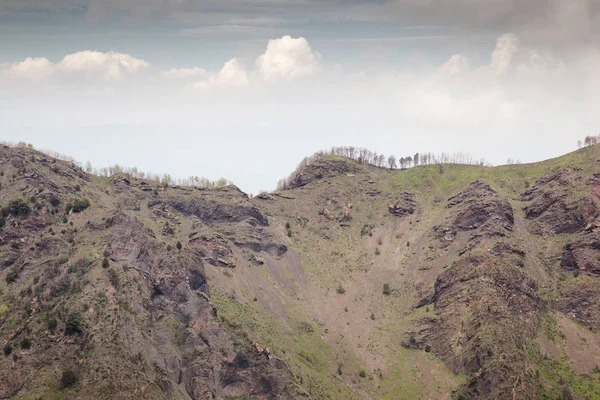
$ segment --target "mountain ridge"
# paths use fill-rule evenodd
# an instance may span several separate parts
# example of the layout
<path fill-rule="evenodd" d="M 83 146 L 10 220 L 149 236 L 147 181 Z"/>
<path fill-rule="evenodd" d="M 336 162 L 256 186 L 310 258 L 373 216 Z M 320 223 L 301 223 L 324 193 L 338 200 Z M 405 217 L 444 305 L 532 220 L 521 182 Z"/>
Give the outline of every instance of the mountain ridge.
<path fill-rule="evenodd" d="M 496 167 L 449 164 L 425 165 L 403 170 L 378 168 L 337 156 L 325 156 L 301 168 L 289 189 L 250 197 L 234 186 L 211 190 L 161 184 L 120 174 L 108 178 L 90 175 L 72 163 L 56 160 L 30 149 L 0 147 L 0 176 L 4 225 L 0 233 L 0 267 L 5 277 L 0 287 L 0 333 L 5 351 L 0 396 L 15 398 L 134 398 L 142 394 L 148 398 L 430 398 L 579 398 L 600 396 L 598 330 L 600 326 L 600 286 L 596 280 L 600 250 L 598 236 L 600 148 L 593 146 L 544 162 Z"/>

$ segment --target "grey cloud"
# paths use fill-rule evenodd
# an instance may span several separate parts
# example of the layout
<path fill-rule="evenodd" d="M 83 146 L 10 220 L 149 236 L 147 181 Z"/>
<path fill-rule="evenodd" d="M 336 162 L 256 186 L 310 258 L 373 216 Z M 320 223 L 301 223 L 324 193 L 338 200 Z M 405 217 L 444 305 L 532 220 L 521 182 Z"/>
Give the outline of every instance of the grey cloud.
<path fill-rule="evenodd" d="M 357 0 L 353 1 L 335 0 L 256 0 L 244 2 L 229 0 L 220 1 L 208 0 L 199 2 L 190 0 L 90 0 L 89 11 L 91 15 L 106 15 L 125 12 L 129 14 L 148 15 L 165 14 L 192 23 L 238 23 L 254 19 L 261 25 L 267 20 L 275 23 L 282 22 L 331 20 L 362 21 L 382 20 L 432 24 L 461 29 L 495 30 L 502 31 L 512 30 L 525 31 L 533 27 L 555 27 L 568 28 L 575 31 L 589 31 L 595 29 L 600 21 L 600 2 L 593 0 L 489 0 L 454 0 L 434 1 L 412 0 L 385 0 L 377 1 Z"/>
<path fill-rule="evenodd" d="M 81 13 L 89 22 L 114 26 L 119 20 L 124 26 L 135 20 L 171 27 L 176 32 L 205 35 L 244 35 L 249 31 L 268 34 L 268 29 L 283 28 L 299 24 L 342 22 L 368 22 L 383 21 L 402 24 L 419 25 L 435 30 L 443 29 L 449 34 L 469 36 L 483 35 L 489 38 L 510 32 L 517 34 L 526 43 L 531 43 L 542 47 L 561 48 L 566 51 L 573 46 L 600 46 L 600 1 L 593 0 L 401 0 L 249 0 L 244 2 L 236 0 L 51 0 L 42 2 L 38 0 L 5 0 L 0 3 L 0 15 L 19 15 L 24 18 L 32 15 Z M 323 33 L 335 28 L 334 25 L 318 26 Z M 217 26 L 211 33 L 211 26 Z M 138 26 L 149 26 L 145 23 Z"/>

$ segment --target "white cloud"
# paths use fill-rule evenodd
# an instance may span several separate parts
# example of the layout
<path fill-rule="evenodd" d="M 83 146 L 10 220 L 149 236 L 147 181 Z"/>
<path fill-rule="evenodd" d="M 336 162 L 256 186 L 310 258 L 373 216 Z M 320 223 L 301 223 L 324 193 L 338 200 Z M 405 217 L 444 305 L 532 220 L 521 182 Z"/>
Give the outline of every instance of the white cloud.
<path fill-rule="evenodd" d="M 320 55 L 312 50 L 306 39 L 302 37 L 296 38 L 286 35 L 279 39 L 269 40 L 265 54 L 260 55 L 256 61 L 259 76 L 267 82 L 272 82 L 306 76 L 315 73 L 320 67 Z"/>
<path fill-rule="evenodd" d="M 439 68 L 440 72 L 448 75 L 452 75 L 465 73 L 469 71 L 470 67 L 468 58 L 459 54 L 454 55 Z"/>
<path fill-rule="evenodd" d="M 98 74 L 102 76 L 107 80 L 116 80 L 121 79 L 124 73 L 134 73 L 149 67 L 149 63 L 143 60 L 135 58 L 128 54 L 114 52 L 82 51 L 65 56 L 62 61 L 57 64 L 58 68 L 67 73 L 81 73 Z"/>
<path fill-rule="evenodd" d="M 151 65 L 143 60 L 135 58 L 128 54 L 114 52 L 83 51 L 66 55 L 59 63 L 52 63 L 48 58 L 33 58 L 29 57 L 22 61 L 10 63 L 0 64 L 0 76 L 4 78 L 4 82 L 9 82 L 19 80 L 40 81 L 58 77 L 64 83 L 68 83 L 71 78 L 77 75 L 83 75 L 89 78 L 100 78 L 104 81 L 119 80 L 126 74 L 133 74 L 149 67 Z"/>
<path fill-rule="evenodd" d="M 191 85 L 193 88 L 200 89 L 204 89 L 216 87 L 227 88 L 237 88 L 245 86 L 248 84 L 248 76 L 244 65 L 236 58 L 232 58 L 224 64 L 222 68 L 218 73 L 211 75 L 208 79 L 196 82 Z"/>
<path fill-rule="evenodd" d="M 511 65 L 512 62 L 515 55 L 519 49 L 519 38 L 513 34 L 506 34 L 497 39 L 496 46 L 492 54 L 492 58 L 490 67 L 497 73 L 502 73 L 507 71 Z"/>
<path fill-rule="evenodd" d="M 34 80 L 39 80 L 47 78 L 53 75 L 54 71 L 54 65 L 46 58 L 33 58 L 29 57 L 20 62 L 15 62 L 11 64 L 4 70 L 5 75 L 10 79 L 12 78 Z"/>
<path fill-rule="evenodd" d="M 14 91 L 15 95 L 0 96 L 0 118 L 6 126 L 24 126 L 31 121 L 42 132 L 59 132 L 70 125 L 75 132 L 82 125 L 115 125 L 132 142 L 152 131 L 152 140 L 147 140 L 148 148 L 162 150 L 165 138 L 177 132 L 189 151 L 200 146 L 211 146 L 203 163 L 221 171 L 227 168 L 219 159 L 219 147 L 235 147 L 240 160 L 248 154 L 267 153 L 277 158 L 282 145 L 286 147 L 285 157 L 293 164 L 311 151 L 341 144 L 356 144 L 399 156 L 421 151 L 463 151 L 487 158 L 493 163 L 500 163 L 511 157 L 527 161 L 555 156 L 571 150 L 579 137 L 598 133 L 600 100 L 600 50 L 594 47 L 568 54 L 533 44 L 521 36 L 508 34 L 489 40 L 490 53 L 480 62 L 481 54 L 456 54 L 432 66 L 424 57 L 399 66 L 370 62 L 371 67 L 359 71 L 322 65 L 307 41 L 284 36 L 255 51 L 254 55 L 242 54 L 244 60 L 251 60 L 245 67 L 240 58 L 232 58 L 218 71 L 208 72 L 199 67 L 174 69 L 140 74 L 141 80 L 131 79 L 127 85 L 114 85 L 102 79 L 107 70 L 106 64 L 80 67 L 99 76 L 93 89 L 111 87 L 114 92 L 81 92 L 76 85 L 62 87 L 63 77 L 75 73 L 54 66 L 56 82 L 49 90 Z M 257 177 L 274 183 L 281 173 L 268 158 L 246 158 L 248 181 L 235 182 L 247 188 Z M 43 72 L 46 61 L 5 64 L 2 70 L 35 70 L 32 66 L 38 64 Z M 214 126 L 223 128 L 223 134 L 215 134 Z M 131 126 L 137 127 L 138 137 L 133 133 Z M 180 90 L 190 87 L 206 90 Z M 121 76 L 126 76 L 128 69 L 123 68 Z"/>

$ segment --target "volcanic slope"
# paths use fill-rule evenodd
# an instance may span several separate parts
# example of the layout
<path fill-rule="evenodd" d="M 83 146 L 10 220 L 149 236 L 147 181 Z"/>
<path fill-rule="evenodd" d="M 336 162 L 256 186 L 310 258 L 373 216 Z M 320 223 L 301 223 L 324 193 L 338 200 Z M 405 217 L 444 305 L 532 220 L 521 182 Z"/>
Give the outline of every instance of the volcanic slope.
<path fill-rule="evenodd" d="M 315 399 L 600 398 L 600 219 L 600 147 L 592 146 L 542 163 L 493 167 L 458 165 L 426 165 L 400 171 L 376 168 L 337 156 L 324 156 L 295 173 L 290 189 L 249 197 L 233 186 L 213 190 L 163 185 L 118 174 L 108 178 L 87 174 L 76 166 L 25 148 L 0 147 L 1 193 L 0 267 L 4 278 L 0 284 L 0 339 L 5 350 L 0 371 L 0 397 L 23 398 L 311 398 Z"/>

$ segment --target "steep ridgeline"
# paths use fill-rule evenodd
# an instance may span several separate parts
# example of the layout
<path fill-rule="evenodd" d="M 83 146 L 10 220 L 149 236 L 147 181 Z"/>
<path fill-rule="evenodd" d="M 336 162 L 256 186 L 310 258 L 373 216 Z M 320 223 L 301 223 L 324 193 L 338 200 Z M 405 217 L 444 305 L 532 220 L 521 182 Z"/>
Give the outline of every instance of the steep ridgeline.
<path fill-rule="evenodd" d="M 297 172 L 286 190 L 249 197 L 233 186 L 213 190 L 163 185 L 119 175 L 108 178 L 89 175 L 71 163 L 59 161 L 30 149 L 0 147 L 0 271 L 0 343 L 3 347 L 0 372 L 0 398 L 29 399 L 138 399 L 477 399 L 600 398 L 600 146 L 590 146 L 562 157 L 535 164 L 492 167 L 460 165 L 428 165 L 405 170 L 389 170 L 365 165 L 337 156 L 324 156 Z"/>

